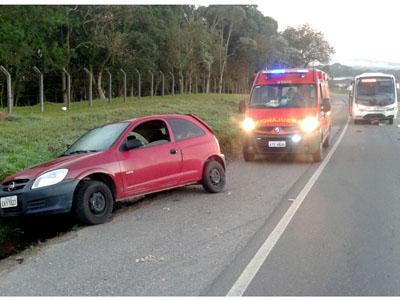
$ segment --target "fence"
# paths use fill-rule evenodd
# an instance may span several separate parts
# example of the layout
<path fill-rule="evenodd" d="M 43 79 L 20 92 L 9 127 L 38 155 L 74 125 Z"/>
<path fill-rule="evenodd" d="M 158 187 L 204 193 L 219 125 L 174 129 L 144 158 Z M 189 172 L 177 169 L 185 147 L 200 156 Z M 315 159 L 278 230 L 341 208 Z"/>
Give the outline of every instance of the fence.
<path fill-rule="evenodd" d="M 247 93 L 248 89 L 247 80 L 246 83 L 230 80 L 224 80 L 222 83 L 222 91 L 219 90 L 219 83 L 216 77 L 211 78 L 204 75 L 199 77 L 198 75 L 184 77 L 182 73 L 178 74 L 178 79 L 173 72 L 165 73 L 161 70 L 154 72 L 151 70 L 147 70 L 147 74 L 150 78 L 150 82 L 144 82 L 143 78 L 147 75 L 142 72 L 135 68 L 131 78 L 131 85 L 130 96 L 141 98 L 145 87 L 148 87 L 148 95 L 152 97 L 160 95 L 160 96 L 182 94 L 201 93 L 207 94 L 211 92 L 216 93 L 225 93 L 232 94 Z M 88 68 L 82 68 L 82 76 L 76 76 L 75 81 L 83 82 L 83 96 L 88 102 L 90 107 L 93 106 L 93 93 L 94 77 L 92 72 Z M 72 75 L 65 68 L 62 71 L 63 87 L 61 91 L 64 103 L 67 110 L 69 111 L 73 96 Z M 38 82 L 38 91 L 36 96 L 40 105 L 40 112 L 45 112 L 45 76 L 43 72 L 35 66 L 33 72 Z M 9 71 L 4 67 L 0 65 L 0 72 L 4 74 L 6 81 L 7 114 L 13 114 L 14 100 L 12 86 L 12 77 Z M 116 92 L 127 102 L 128 74 L 124 69 L 120 68 L 118 73 L 117 80 L 120 85 L 120 89 Z M 110 103 L 113 98 L 113 73 L 108 69 L 104 69 L 107 75 L 107 92 L 102 92 L 103 98 Z"/>

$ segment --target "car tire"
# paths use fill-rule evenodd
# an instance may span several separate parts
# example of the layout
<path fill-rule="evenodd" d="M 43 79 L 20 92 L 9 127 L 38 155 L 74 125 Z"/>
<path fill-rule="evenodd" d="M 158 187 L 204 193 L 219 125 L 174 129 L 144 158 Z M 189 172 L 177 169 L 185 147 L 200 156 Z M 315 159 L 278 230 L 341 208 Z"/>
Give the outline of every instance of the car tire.
<path fill-rule="evenodd" d="M 325 148 L 328 148 L 330 146 L 331 132 L 332 131 L 330 126 L 329 130 L 328 135 L 325 140 L 323 144 L 324 149 Z"/>
<path fill-rule="evenodd" d="M 255 159 L 255 154 L 253 153 L 248 152 L 247 150 L 243 149 L 243 157 L 246 162 L 254 161 Z"/>
<path fill-rule="evenodd" d="M 354 120 L 354 125 L 357 125 L 361 123 L 359 120 L 355 119 Z"/>
<path fill-rule="evenodd" d="M 221 192 L 224 188 L 226 183 L 225 171 L 222 165 L 222 164 L 217 161 L 213 160 L 211 160 L 206 163 L 203 173 L 203 177 L 201 183 L 206 191 L 210 193 L 217 193 Z"/>
<path fill-rule="evenodd" d="M 113 196 L 110 189 L 107 185 L 102 182 L 93 180 L 85 181 L 79 186 L 74 198 L 74 212 L 78 219 L 83 223 L 89 225 L 95 225 L 104 223 L 108 220 L 112 213 L 113 207 Z"/>
<path fill-rule="evenodd" d="M 319 144 L 318 150 L 312 154 L 313 160 L 315 162 L 321 162 L 323 157 L 323 146 L 321 141 Z"/>
<path fill-rule="evenodd" d="M 393 125 L 394 121 L 393 119 L 389 119 L 389 124 L 392 125 Z"/>

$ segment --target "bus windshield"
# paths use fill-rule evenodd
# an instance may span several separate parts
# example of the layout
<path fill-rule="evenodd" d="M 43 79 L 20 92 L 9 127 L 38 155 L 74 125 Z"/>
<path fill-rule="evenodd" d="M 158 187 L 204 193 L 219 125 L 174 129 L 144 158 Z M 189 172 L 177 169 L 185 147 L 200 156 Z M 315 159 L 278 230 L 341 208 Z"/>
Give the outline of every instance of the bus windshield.
<path fill-rule="evenodd" d="M 314 107 L 317 105 L 316 94 L 316 86 L 311 84 L 279 84 L 275 85 L 263 85 L 255 86 L 250 100 L 249 107 L 256 108 L 299 108 Z"/>
<path fill-rule="evenodd" d="M 356 83 L 356 103 L 369 106 L 384 106 L 392 104 L 395 102 L 395 88 L 394 79 L 387 77 L 367 77 L 358 79 Z"/>

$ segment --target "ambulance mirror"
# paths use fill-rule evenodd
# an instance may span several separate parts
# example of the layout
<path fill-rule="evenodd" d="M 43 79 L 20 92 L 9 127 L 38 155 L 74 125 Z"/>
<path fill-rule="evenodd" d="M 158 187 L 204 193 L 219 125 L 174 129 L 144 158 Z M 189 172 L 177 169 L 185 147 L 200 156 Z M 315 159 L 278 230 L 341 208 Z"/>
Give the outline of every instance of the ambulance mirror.
<path fill-rule="evenodd" d="M 322 102 L 321 110 L 325 112 L 329 112 L 331 109 L 330 99 L 328 98 L 324 98 Z"/>

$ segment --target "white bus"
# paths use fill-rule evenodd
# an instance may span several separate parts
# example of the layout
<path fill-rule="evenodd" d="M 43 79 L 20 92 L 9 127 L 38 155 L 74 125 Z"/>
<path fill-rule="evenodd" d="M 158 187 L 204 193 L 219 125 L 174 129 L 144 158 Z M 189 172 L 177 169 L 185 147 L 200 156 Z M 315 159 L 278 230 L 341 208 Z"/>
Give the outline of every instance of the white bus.
<path fill-rule="evenodd" d="M 354 123 L 358 123 L 362 120 L 370 121 L 375 120 L 388 120 L 389 124 L 393 124 L 393 120 L 397 117 L 398 108 L 397 97 L 397 85 L 394 76 L 390 74 L 378 73 L 364 73 L 355 77 L 349 96 L 349 106 L 350 114 L 354 120 Z"/>

